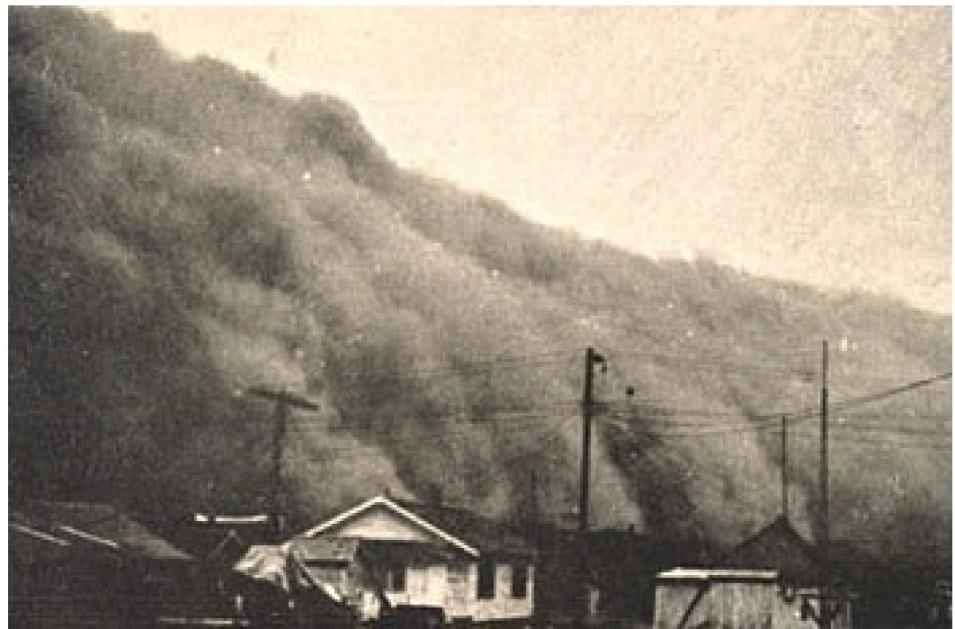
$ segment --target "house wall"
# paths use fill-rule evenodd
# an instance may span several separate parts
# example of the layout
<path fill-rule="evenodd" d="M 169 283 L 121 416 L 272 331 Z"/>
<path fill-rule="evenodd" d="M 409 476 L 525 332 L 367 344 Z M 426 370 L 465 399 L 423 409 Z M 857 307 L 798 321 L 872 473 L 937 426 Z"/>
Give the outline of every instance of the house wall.
<path fill-rule="evenodd" d="M 461 565 L 453 566 L 443 565 L 411 566 L 407 568 L 405 590 L 401 591 L 386 590 L 385 594 L 392 605 L 425 605 L 442 607 L 449 621 L 458 618 L 469 618 L 475 621 L 506 620 L 529 618 L 533 612 L 533 596 L 534 578 L 533 567 L 528 568 L 527 596 L 523 598 L 513 598 L 511 590 L 512 564 L 502 563 L 495 565 L 495 586 L 494 597 L 490 599 L 477 599 L 478 568 L 476 561 Z M 377 614 L 377 605 L 370 603 L 364 615 L 369 617 Z"/>
<path fill-rule="evenodd" d="M 727 626 L 740 629 L 817 629 L 819 623 L 814 619 L 818 610 L 817 590 L 801 590 L 787 600 L 782 595 L 776 582 L 740 582 L 728 581 L 706 582 L 686 582 L 657 583 L 654 612 L 654 629 L 675 629 L 682 626 L 694 627 L 706 623 L 716 626 Z M 848 604 L 841 606 L 842 613 L 832 621 L 832 629 L 849 629 L 851 625 Z M 803 618 L 804 601 L 808 604 L 813 613 Z"/>
<path fill-rule="evenodd" d="M 405 589 L 401 591 L 386 589 L 383 593 L 392 605 L 422 605 L 442 607 L 448 620 L 466 618 L 476 621 L 497 621 L 530 618 L 533 612 L 534 568 L 528 567 L 527 595 L 523 598 L 513 598 L 511 590 L 512 565 L 506 562 L 495 565 L 495 586 L 494 597 L 490 599 L 477 599 L 478 568 L 474 561 L 454 566 L 436 564 L 406 567 Z M 329 582 L 340 584 L 349 602 L 356 606 L 362 619 L 366 620 L 378 617 L 380 608 L 373 580 L 363 577 L 360 583 L 350 580 L 343 569 L 331 569 L 319 570 L 310 567 L 312 574 Z"/>
<path fill-rule="evenodd" d="M 393 605 L 422 605 L 444 607 L 447 587 L 447 567 L 443 565 L 427 565 L 425 566 L 407 566 L 406 571 L 405 587 L 403 591 L 385 590 L 385 595 Z"/>
<path fill-rule="evenodd" d="M 528 569 L 528 576 L 527 595 L 523 598 L 512 598 L 511 593 L 512 564 L 504 562 L 498 562 L 495 566 L 495 584 L 494 597 L 490 599 L 478 599 L 477 594 L 478 572 L 477 563 L 471 563 L 468 567 L 468 600 L 464 614 L 459 613 L 452 615 L 469 617 L 475 621 L 512 620 L 532 617 L 533 611 L 534 570 L 532 565 Z"/>

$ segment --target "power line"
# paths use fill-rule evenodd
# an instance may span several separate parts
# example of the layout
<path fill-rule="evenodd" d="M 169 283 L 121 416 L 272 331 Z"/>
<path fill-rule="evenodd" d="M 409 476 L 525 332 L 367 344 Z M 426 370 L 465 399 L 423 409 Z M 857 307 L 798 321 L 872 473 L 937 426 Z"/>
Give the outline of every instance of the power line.
<path fill-rule="evenodd" d="M 755 489 L 757 494 L 768 489 L 766 485 L 759 482 L 737 474 L 730 476 L 720 476 L 713 472 L 726 472 L 710 466 L 704 465 L 690 455 L 670 443 L 659 441 L 650 448 L 641 449 L 641 456 L 647 455 L 666 466 L 675 466 L 692 470 L 687 477 L 691 482 L 702 484 L 705 490 L 723 495 L 727 484 L 738 486 L 742 485 L 748 489 Z"/>
<path fill-rule="evenodd" d="M 359 436 L 388 436 L 393 439 L 397 438 L 395 431 L 410 424 L 399 420 L 392 423 L 366 426 L 343 426 L 330 427 L 317 424 L 291 424 L 289 429 L 304 434 L 316 432 L 323 434 L 337 434 Z M 465 421 L 461 421 L 451 425 L 445 424 L 441 431 L 433 433 L 437 437 L 450 432 L 470 432 L 485 428 L 489 425 L 499 429 L 502 424 L 488 424 Z M 539 413 L 520 415 L 520 422 L 531 422 L 537 425 L 541 425 L 541 420 L 552 419 L 554 415 Z M 446 419 L 459 419 L 459 416 L 449 415 Z M 403 419 L 414 420 L 415 416 L 410 416 Z M 504 424 L 505 428 L 509 424 Z"/>
<path fill-rule="evenodd" d="M 514 357 L 506 360 L 488 361 L 484 364 L 477 364 L 448 369 L 425 371 L 409 371 L 399 374 L 392 372 L 378 372 L 366 370 L 347 372 L 333 372 L 337 380 L 329 385 L 332 390 L 377 386 L 383 383 L 393 383 L 435 380 L 439 379 L 491 374 L 497 371 L 519 369 L 532 365 L 559 364 L 564 361 L 549 359 L 523 359 Z M 338 379 L 360 378 L 360 382 L 349 384 L 338 381 Z M 555 356 L 560 354 L 550 354 Z"/>
<path fill-rule="evenodd" d="M 930 450 L 949 451 L 952 449 L 951 442 L 945 443 L 941 443 L 936 440 L 930 441 L 910 441 L 888 440 L 870 439 L 851 436 L 846 436 L 830 435 L 829 438 L 832 441 L 862 445 L 877 445 L 891 447 L 910 448 Z M 816 434 L 799 431 L 793 431 L 789 433 L 795 436 L 814 439 L 819 437 Z"/>
<path fill-rule="evenodd" d="M 549 405 L 464 409 L 457 411 L 446 410 L 397 415 L 384 412 L 367 411 L 364 415 L 365 421 L 344 423 L 328 426 L 333 430 L 355 430 L 378 429 L 387 430 L 400 423 L 426 419 L 435 420 L 451 420 L 457 423 L 466 422 L 477 427 L 488 422 L 492 419 L 506 419 L 515 423 L 528 419 L 554 417 L 548 411 L 555 413 L 573 410 L 580 406 L 578 401 L 571 401 L 564 403 L 556 403 Z M 297 420 L 308 425 L 313 425 L 307 419 L 301 418 Z M 320 428 L 321 424 L 314 424 Z"/>
<path fill-rule="evenodd" d="M 952 436 L 952 430 L 924 429 L 920 428 L 873 426 L 875 425 L 861 425 L 839 424 L 837 423 L 830 427 L 832 431 L 859 432 L 863 432 L 873 434 L 889 434 L 912 435 L 943 436 Z"/>
<path fill-rule="evenodd" d="M 550 431 L 552 434 L 544 439 L 540 447 L 532 449 L 530 452 L 523 452 L 507 459 L 502 463 L 504 469 L 496 473 L 483 477 L 482 482 L 487 483 L 502 477 L 510 472 L 509 468 L 511 464 L 521 459 L 537 457 L 553 446 L 551 444 L 562 436 L 561 431 L 573 420 L 578 419 L 573 416 L 569 416 L 562 421 Z"/>
<path fill-rule="evenodd" d="M 855 412 L 847 413 L 842 413 L 838 416 L 847 422 L 851 421 L 855 423 L 879 425 L 885 425 L 889 421 L 918 420 L 942 422 L 951 423 L 952 418 L 950 410 L 931 413 L 924 412 L 912 413 L 900 410 L 894 410 L 888 409 L 880 413 L 878 412 L 859 413 Z"/>
<path fill-rule="evenodd" d="M 765 422 L 755 423 L 749 421 L 730 424 L 676 424 L 665 426 L 648 427 L 639 433 L 660 438 L 683 437 L 700 437 L 765 432 L 778 432 L 781 428 L 766 418 Z M 381 436 L 390 435 L 393 441 L 398 438 L 394 433 L 395 427 L 401 425 L 401 419 L 409 420 L 420 419 L 422 416 L 408 416 L 391 422 L 386 425 L 380 424 L 364 426 L 358 425 L 329 427 L 321 424 L 290 423 L 289 430 L 304 434 L 312 432 L 321 434 L 338 433 L 360 436 Z M 832 430 L 874 435 L 897 436 L 927 436 L 950 437 L 952 432 L 898 428 L 861 427 L 855 428 L 837 424 Z M 506 428 L 515 424 L 512 422 L 537 424 L 542 420 L 552 419 L 553 415 L 545 413 L 523 412 L 513 415 L 506 415 L 510 421 L 503 424 L 489 424 L 496 429 Z M 466 422 L 445 427 L 435 434 L 435 438 L 453 434 L 468 432 L 487 427 L 482 423 L 466 421 Z M 429 416 L 433 419 L 466 419 L 459 415 L 448 414 Z M 832 434 L 831 439 L 850 439 L 851 435 Z M 792 434 L 813 435 L 817 433 L 806 431 L 797 431 Z M 412 439 L 422 439 L 419 435 Z"/>
<path fill-rule="evenodd" d="M 831 404 L 832 410 L 840 410 L 879 401 L 945 380 L 950 380 L 952 376 L 952 372 L 945 372 L 940 374 L 901 385 L 883 391 L 847 399 Z"/>
<path fill-rule="evenodd" d="M 709 416 L 721 416 L 748 417 L 747 421 L 734 424 L 713 426 L 701 424 L 672 424 L 673 427 L 686 428 L 699 428 L 699 430 L 681 432 L 671 431 L 665 432 L 655 431 L 666 436 L 688 436 L 772 429 L 775 425 L 768 422 L 775 422 L 782 412 L 748 416 L 742 413 L 713 412 L 702 409 L 693 409 L 692 413 Z M 950 372 L 933 377 L 919 380 L 892 388 L 888 390 L 842 401 L 831 406 L 841 410 L 883 399 L 919 388 L 952 377 Z M 804 419 L 815 415 L 817 411 L 812 409 L 798 413 L 785 413 L 796 419 Z M 529 418 L 536 418 L 534 413 L 538 409 L 526 408 L 511 410 L 521 413 L 527 413 Z M 679 414 L 681 409 L 669 409 L 665 407 L 654 407 L 654 410 Z M 459 417 L 453 414 L 442 414 L 439 418 Z M 617 412 L 613 417 L 631 419 Z M 573 402 L 568 402 L 566 407 L 562 403 L 555 408 L 567 408 Z M 494 412 L 482 414 L 494 416 Z M 688 414 L 684 408 L 684 414 Z"/>
<path fill-rule="evenodd" d="M 637 356 L 663 362 L 670 362 L 681 363 L 686 369 L 686 365 L 699 367 L 703 370 L 719 369 L 725 371 L 734 371 L 746 373 L 762 373 L 771 372 L 792 375 L 798 375 L 804 379 L 813 378 L 817 375 L 815 370 L 809 366 L 797 365 L 783 365 L 777 360 L 767 359 L 763 362 L 754 361 L 747 363 L 722 359 L 693 356 L 685 354 L 670 354 L 655 352 L 634 352 L 626 355 L 635 357 Z M 619 361 L 625 364 L 632 361 L 617 358 Z"/>

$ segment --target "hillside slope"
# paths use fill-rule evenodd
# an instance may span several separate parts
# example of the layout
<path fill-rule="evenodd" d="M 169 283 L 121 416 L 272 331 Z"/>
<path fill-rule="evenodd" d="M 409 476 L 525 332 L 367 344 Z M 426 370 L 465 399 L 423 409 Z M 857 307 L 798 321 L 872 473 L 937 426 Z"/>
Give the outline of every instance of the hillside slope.
<path fill-rule="evenodd" d="M 495 200 L 397 169 L 346 104 L 329 97 L 283 98 L 252 77 L 210 59 L 174 60 L 149 36 L 117 32 L 100 18 L 70 9 L 10 10 L 9 111 L 10 153 L 10 484 L 14 495 L 88 496 L 115 502 L 157 516 L 197 508 L 241 509 L 267 500 L 272 407 L 241 391 L 257 385 L 307 394 L 321 404 L 320 412 L 294 414 L 284 452 L 290 505 L 303 521 L 383 489 L 461 503 L 504 517 L 528 506 L 531 469 L 537 469 L 539 501 L 552 518 L 568 512 L 575 502 L 583 348 L 592 344 L 608 358 L 608 371 L 597 378 L 597 396 L 608 405 L 596 426 L 593 500 L 596 525 L 635 523 L 651 530 L 703 534 L 728 543 L 778 512 L 778 436 L 764 415 L 805 410 L 818 402 L 821 338 L 832 339 L 832 395 L 835 402 L 948 370 L 951 360 L 950 320 L 865 295 L 833 294 L 755 277 L 704 261 L 660 263 L 528 223 Z M 949 540 L 951 503 L 949 383 L 943 382 L 835 416 L 832 469 L 834 536 Z M 812 418 L 793 425 L 793 514 L 808 531 L 814 507 L 818 448 Z"/>

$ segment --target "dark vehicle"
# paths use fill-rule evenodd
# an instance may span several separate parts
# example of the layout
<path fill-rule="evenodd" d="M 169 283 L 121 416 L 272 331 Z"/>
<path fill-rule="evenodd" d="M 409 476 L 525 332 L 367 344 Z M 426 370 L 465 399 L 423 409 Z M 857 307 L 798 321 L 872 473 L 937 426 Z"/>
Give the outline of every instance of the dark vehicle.
<path fill-rule="evenodd" d="M 377 629 L 440 629 L 444 627 L 446 621 L 444 610 L 440 607 L 409 605 L 398 605 L 384 610 L 377 624 Z"/>
<path fill-rule="evenodd" d="M 287 594 L 281 589 L 269 583 L 252 579 L 233 571 L 218 571 L 207 568 L 198 570 L 193 578 L 161 583 L 155 581 L 149 584 L 154 593 L 150 598 L 154 603 L 141 609 L 144 620 L 153 619 L 152 623 L 144 626 L 175 627 L 239 626 L 244 627 L 286 627 L 292 623 L 292 611 Z"/>
<path fill-rule="evenodd" d="M 320 590 L 313 588 L 301 588 L 296 591 L 294 598 L 294 611 L 293 618 L 294 626 L 312 629 L 356 629 L 359 623 L 355 612 L 345 605 L 332 600 Z"/>

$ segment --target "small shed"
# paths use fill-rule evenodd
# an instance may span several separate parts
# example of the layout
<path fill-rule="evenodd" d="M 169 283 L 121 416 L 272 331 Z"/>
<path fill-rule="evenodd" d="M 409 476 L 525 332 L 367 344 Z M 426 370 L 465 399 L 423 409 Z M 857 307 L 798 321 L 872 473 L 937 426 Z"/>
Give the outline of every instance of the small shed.
<path fill-rule="evenodd" d="M 810 601 L 812 608 L 810 616 L 817 618 L 816 609 L 824 584 L 828 581 L 826 597 L 828 612 L 832 617 L 832 627 L 851 626 L 857 596 L 831 562 L 828 568 L 824 566 L 819 548 L 797 532 L 785 514 L 780 516 L 740 543 L 726 556 L 720 560 L 719 567 L 749 570 L 777 570 L 780 590 L 786 598 L 796 598 Z"/>
<path fill-rule="evenodd" d="M 778 615 L 777 607 L 777 588 L 778 572 L 769 570 L 701 569 L 676 568 L 658 574 L 654 610 L 654 628 L 659 629 L 710 627 L 732 627 L 736 629 L 763 629 L 778 626 L 774 621 Z"/>
<path fill-rule="evenodd" d="M 780 584 L 778 571 L 772 570 L 716 569 L 695 569 L 678 568 L 658 574 L 654 620 L 655 629 L 718 627 L 732 627 L 736 629 L 816 629 L 819 625 L 820 593 L 818 589 L 808 588 L 793 589 Z M 851 626 L 848 610 L 843 607 L 830 622 L 833 629 L 846 629 Z"/>

